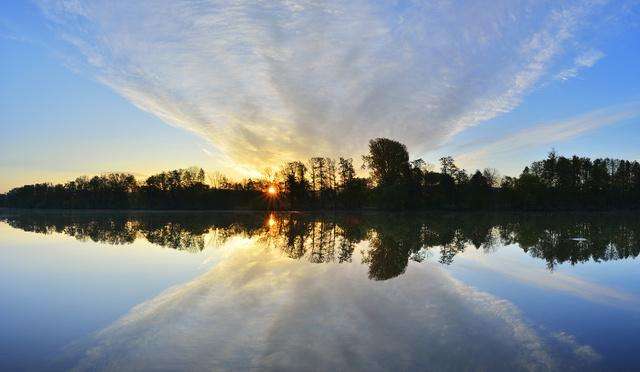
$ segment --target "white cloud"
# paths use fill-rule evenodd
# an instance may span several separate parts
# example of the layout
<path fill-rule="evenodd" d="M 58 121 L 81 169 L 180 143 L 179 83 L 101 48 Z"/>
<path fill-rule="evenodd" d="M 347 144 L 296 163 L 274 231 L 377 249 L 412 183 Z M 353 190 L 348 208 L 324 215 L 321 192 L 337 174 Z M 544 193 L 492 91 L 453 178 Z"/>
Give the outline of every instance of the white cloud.
<path fill-rule="evenodd" d="M 203 152 L 204 153 L 208 156 L 211 157 L 213 156 L 212 152 L 205 148 L 201 148 L 201 149 Z"/>
<path fill-rule="evenodd" d="M 64 359 L 77 370 L 160 369 L 219 370 L 303 370 L 312 367 L 319 370 L 403 370 L 422 369 L 428 360 L 430 370 L 467 369 L 555 370 L 575 363 L 577 355 L 557 355 L 555 344 L 568 339 L 573 350 L 583 346 L 566 334 L 560 337 L 541 335 L 512 303 L 471 287 L 455 279 L 437 264 L 411 264 L 401 278 L 381 282 L 367 279 L 367 266 L 357 263 L 357 256 L 352 264 L 316 264 L 303 260 L 293 260 L 254 239 L 233 239 L 223 247 L 223 259 L 208 272 L 192 281 L 169 290 L 155 298 L 135 307 L 121 319 L 71 348 Z M 463 357 L 451 350 L 465 350 Z"/>
<path fill-rule="evenodd" d="M 565 332 L 556 332 L 553 336 L 559 341 L 566 345 L 570 346 L 573 350 L 576 355 L 585 360 L 592 362 L 598 361 L 602 359 L 602 356 L 594 350 L 591 346 L 587 345 L 582 345 L 577 342 L 576 338 L 572 335 Z"/>
<path fill-rule="evenodd" d="M 632 293 L 615 289 L 615 288 L 598 284 L 587 279 L 557 270 L 552 275 L 547 268 L 542 266 L 538 267 L 532 266 L 530 262 L 522 261 L 522 256 L 514 259 L 504 255 L 499 260 L 494 256 L 487 255 L 478 250 L 468 248 L 457 260 L 458 265 L 464 266 L 470 263 L 475 270 L 482 268 L 493 271 L 505 277 L 548 290 L 562 292 L 590 302 L 631 310 L 637 310 L 640 305 L 640 298 Z"/>
<path fill-rule="evenodd" d="M 577 76 L 581 70 L 592 67 L 601 59 L 606 55 L 598 50 L 593 49 L 588 51 L 581 54 L 575 58 L 573 66 L 557 74 L 556 78 L 564 81 L 568 80 Z"/>
<path fill-rule="evenodd" d="M 386 135 L 403 141 L 416 151 L 439 145 L 463 129 L 514 109 L 528 92 L 547 77 L 550 67 L 575 44 L 575 37 L 593 14 L 599 11 L 603 1 L 494 1 L 490 4 L 473 2 L 419 1 L 404 3 L 365 1 L 241 1 L 157 2 L 141 1 L 87 2 L 42 0 L 42 8 L 56 30 L 79 53 L 90 73 L 142 109 L 151 112 L 170 124 L 196 132 L 208 140 L 234 163 L 258 170 L 286 159 L 314 154 L 360 154 L 370 138 Z"/>
<path fill-rule="evenodd" d="M 543 145 L 549 146 L 571 139 L 588 132 L 602 127 L 616 124 L 624 120 L 640 117 L 640 102 L 632 102 L 604 108 L 566 119 L 547 123 L 541 123 L 514 133 L 489 141 L 469 143 L 463 147 L 470 149 L 455 156 L 462 161 L 472 162 L 484 159 L 490 155 L 503 155 Z"/>

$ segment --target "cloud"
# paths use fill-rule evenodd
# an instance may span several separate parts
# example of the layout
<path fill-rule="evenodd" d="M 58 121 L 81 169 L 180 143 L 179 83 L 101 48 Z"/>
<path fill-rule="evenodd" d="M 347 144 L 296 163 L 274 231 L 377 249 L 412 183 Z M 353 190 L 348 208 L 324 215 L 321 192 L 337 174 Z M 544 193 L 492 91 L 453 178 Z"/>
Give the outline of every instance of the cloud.
<path fill-rule="evenodd" d="M 207 149 L 203 148 L 200 149 L 204 152 L 202 153 L 204 153 L 208 156 L 211 157 L 213 156 L 212 152 Z"/>
<path fill-rule="evenodd" d="M 595 362 L 601 360 L 602 356 L 594 350 L 591 346 L 587 345 L 582 345 L 577 342 L 575 336 L 572 335 L 565 332 L 558 332 L 553 335 L 557 340 L 573 349 L 574 353 L 578 356 L 583 359 L 591 362 Z"/>
<path fill-rule="evenodd" d="M 549 71 L 576 43 L 576 39 L 595 14 L 602 10 L 606 1 L 494 1 L 489 5 L 473 2 L 427 1 L 397 2 L 355 1 L 200 1 L 196 2 L 154 1 L 79 2 L 68 0 L 41 0 L 41 7 L 55 30 L 71 47 L 66 55 L 76 55 L 86 71 L 143 110 L 150 112 L 169 124 L 195 132 L 212 143 L 233 164 L 241 164 L 248 170 L 272 165 L 283 160 L 311 155 L 356 155 L 362 152 L 368 139 L 384 135 L 399 139 L 416 151 L 439 145 L 460 131 L 518 107 L 524 95 L 548 77 Z"/>
<path fill-rule="evenodd" d="M 32 44 L 36 45 L 40 47 L 45 47 L 42 44 L 35 41 L 30 38 L 13 22 L 8 19 L 4 18 L 0 15 L 0 39 L 3 39 L 21 43 Z"/>
<path fill-rule="evenodd" d="M 565 81 L 570 79 L 576 77 L 581 70 L 592 67 L 601 59 L 606 55 L 598 50 L 592 49 L 576 57 L 574 61 L 574 65 L 572 67 L 565 70 L 556 75 L 556 79 Z"/>
<path fill-rule="evenodd" d="M 67 368 L 73 366 L 77 370 L 159 369 L 220 370 L 303 370 L 312 367 L 319 370 L 403 370 L 424 369 L 427 364 L 429 369 L 532 370 L 553 370 L 568 365 L 576 367 L 577 354 L 558 355 L 555 344 L 568 339 L 572 350 L 582 347 L 570 336 L 540 335 L 512 303 L 480 291 L 455 279 L 437 264 L 412 264 L 401 278 L 380 282 L 367 279 L 367 266 L 360 264 L 316 264 L 302 260 L 292 260 L 253 239 L 233 239 L 220 262 L 207 273 L 185 284 L 169 290 L 155 298 L 135 307 L 126 315 L 91 338 L 76 344 L 66 356 Z M 464 357 L 451 350 L 464 350 Z M 553 347 L 549 347 L 548 339 L 553 339 Z"/>
<path fill-rule="evenodd" d="M 472 161 L 484 158 L 490 155 L 503 155 L 542 145 L 551 145 L 574 138 L 578 136 L 605 126 L 613 125 L 625 120 L 640 117 L 640 102 L 631 102 L 626 104 L 616 105 L 592 111 L 585 114 L 562 120 L 546 123 L 541 123 L 517 132 L 489 141 L 469 143 L 462 147 L 470 148 L 455 157 L 463 161 L 468 160 Z"/>
<path fill-rule="evenodd" d="M 484 254 L 480 250 L 468 249 L 458 258 L 457 264 L 463 267 L 468 264 L 476 270 L 481 268 L 492 271 L 501 275 L 527 284 L 546 289 L 565 293 L 594 303 L 621 308 L 627 310 L 637 310 L 640 305 L 640 298 L 632 293 L 616 289 L 612 287 L 601 285 L 574 275 L 560 271 L 550 273 L 546 267 L 534 267 L 527 261 L 522 261 L 521 257 L 516 259 L 502 256 L 499 260 L 492 256 Z"/>

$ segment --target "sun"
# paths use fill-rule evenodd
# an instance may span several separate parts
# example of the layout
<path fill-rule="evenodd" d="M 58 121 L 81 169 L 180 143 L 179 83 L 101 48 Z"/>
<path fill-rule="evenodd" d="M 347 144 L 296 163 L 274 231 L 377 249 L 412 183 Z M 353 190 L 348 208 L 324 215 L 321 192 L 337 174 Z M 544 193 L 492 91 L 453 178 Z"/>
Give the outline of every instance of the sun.
<path fill-rule="evenodd" d="M 277 193 L 277 189 L 272 185 L 268 187 L 267 192 L 270 196 L 275 196 Z"/>

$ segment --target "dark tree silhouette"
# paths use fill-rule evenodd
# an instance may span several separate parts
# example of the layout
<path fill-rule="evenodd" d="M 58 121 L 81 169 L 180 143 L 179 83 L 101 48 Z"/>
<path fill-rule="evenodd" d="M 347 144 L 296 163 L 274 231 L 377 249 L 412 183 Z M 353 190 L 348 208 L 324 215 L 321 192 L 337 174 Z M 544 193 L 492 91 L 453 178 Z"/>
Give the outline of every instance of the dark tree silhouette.
<path fill-rule="evenodd" d="M 208 178 L 202 169 L 193 167 L 158 173 L 141 182 L 131 174 L 114 173 L 91 177 L 80 177 L 65 184 L 41 183 L 14 188 L 6 194 L 0 194 L 0 207 L 39 209 L 167 209 L 205 210 L 210 209 L 256 209 L 320 210 L 334 209 L 429 210 L 634 210 L 640 209 L 640 164 L 636 161 L 613 159 L 591 159 L 577 156 L 563 157 L 552 150 L 545 159 L 534 162 L 525 168 L 518 177 L 500 177 L 495 169 L 476 170 L 471 176 L 457 165 L 452 157 L 442 157 L 440 172 L 433 171 L 421 158 L 411 161 L 405 145 L 391 139 L 377 138 L 369 142 L 369 153 L 363 156 L 363 169 L 370 171 L 368 178 L 357 177 L 352 159 L 340 158 L 338 162 L 330 158 L 316 157 L 309 159 L 308 166 L 298 160 L 285 164 L 277 176 L 233 182 L 223 175 L 217 173 Z"/>
<path fill-rule="evenodd" d="M 393 185 L 407 177 L 409 169 L 409 157 L 406 146 L 396 141 L 384 138 L 377 138 L 369 142 L 369 154 L 363 156 L 364 166 L 370 170 L 372 182 L 377 186 L 388 186 Z"/>

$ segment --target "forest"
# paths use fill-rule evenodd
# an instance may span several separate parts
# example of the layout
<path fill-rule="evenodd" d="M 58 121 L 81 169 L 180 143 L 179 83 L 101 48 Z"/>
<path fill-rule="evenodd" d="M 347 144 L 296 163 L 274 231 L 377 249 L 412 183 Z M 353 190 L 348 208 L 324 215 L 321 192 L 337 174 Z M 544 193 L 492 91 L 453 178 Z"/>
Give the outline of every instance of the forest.
<path fill-rule="evenodd" d="M 256 179 L 232 181 L 220 174 L 207 175 L 203 169 L 195 167 L 163 172 L 138 181 L 132 174 L 113 173 L 90 177 L 84 176 L 63 184 L 40 183 L 18 187 L 0 195 L 0 207 L 35 209 L 109 209 L 172 210 L 482 210 L 518 210 L 529 211 L 560 210 L 637 210 L 640 206 L 640 164 L 636 161 L 613 159 L 592 159 L 578 156 L 564 157 L 551 151 L 546 158 L 526 166 L 518 177 L 502 176 L 494 169 L 477 170 L 472 173 L 458 167 L 452 157 L 440 158 L 439 170 L 421 159 L 411 160 L 405 145 L 392 139 L 378 138 L 369 141 L 369 152 L 362 156 L 364 176 L 358 176 L 352 159 L 316 157 L 303 161 L 294 161 L 284 164 L 278 172 Z"/>

